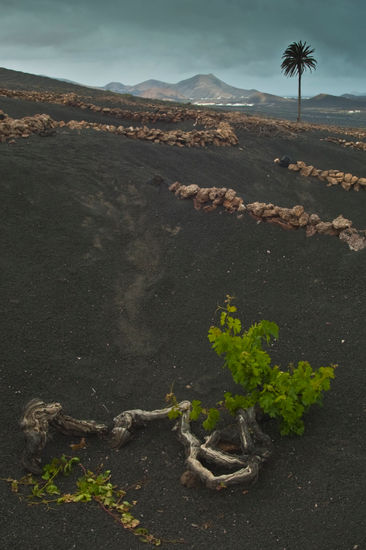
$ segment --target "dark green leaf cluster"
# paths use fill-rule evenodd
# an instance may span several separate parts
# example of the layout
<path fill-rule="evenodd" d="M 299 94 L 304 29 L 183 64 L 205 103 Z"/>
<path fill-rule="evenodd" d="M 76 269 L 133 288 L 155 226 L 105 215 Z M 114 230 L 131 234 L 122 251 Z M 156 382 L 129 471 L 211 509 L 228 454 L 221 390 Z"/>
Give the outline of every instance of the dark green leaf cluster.
<path fill-rule="evenodd" d="M 311 70 L 316 68 L 317 60 L 311 55 L 315 51 L 305 42 L 300 41 L 291 43 L 286 49 L 282 57 L 283 60 L 281 65 L 281 69 L 287 77 L 288 76 L 301 75 L 307 69 Z"/>
<path fill-rule="evenodd" d="M 280 419 L 280 430 L 283 435 L 291 433 L 302 434 L 304 430 L 303 415 L 310 405 L 316 403 L 321 404 L 322 393 L 330 389 L 330 381 L 334 376 L 334 365 L 314 370 L 307 361 L 300 361 L 296 367 L 290 365 L 288 371 L 283 371 L 277 366 L 271 366 L 271 358 L 263 346 L 270 343 L 271 339 L 278 338 L 278 327 L 275 323 L 263 320 L 254 324 L 247 330 L 242 331 L 241 321 L 235 317 L 236 307 L 231 304 L 231 297 L 227 298 L 227 307 L 222 309 L 219 326 L 210 326 L 208 337 L 214 350 L 219 356 L 224 355 L 225 361 L 223 366 L 230 370 L 234 382 L 243 388 L 244 394 L 233 395 L 229 393 L 225 393 L 225 406 L 234 415 L 239 408 L 245 409 L 257 405 L 267 414 L 272 417 Z M 217 410 L 217 414 L 210 413 L 210 420 L 204 427 L 211 427 L 218 419 L 219 415 Z M 198 410 L 200 404 L 195 407 Z"/>

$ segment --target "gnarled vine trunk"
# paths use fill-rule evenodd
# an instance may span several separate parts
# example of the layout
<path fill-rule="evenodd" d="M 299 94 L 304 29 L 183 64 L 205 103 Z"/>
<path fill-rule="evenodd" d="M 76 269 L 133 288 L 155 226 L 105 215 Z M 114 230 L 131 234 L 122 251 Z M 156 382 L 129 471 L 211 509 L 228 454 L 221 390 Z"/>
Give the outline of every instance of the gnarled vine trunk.
<path fill-rule="evenodd" d="M 91 420 L 79 420 L 64 414 L 60 402 L 46 403 L 39 399 L 34 399 L 26 405 L 21 422 L 25 437 L 25 450 L 23 454 L 22 464 L 27 471 L 37 474 L 42 473 L 41 460 L 42 452 L 46 444 L 49 430 L 53 428 L 67 435 L 76 436 L 98 435 L 107 439 L 111 447 L 119 448 L 127 443 L 135 429 L 149 421 L 167 418 L 172 410 L 178 408 L 180 416 L 174 428 L 186 451 L 186 468 L 208 488 L 214 489 L 235 484 L 256 481 L 260 466 L 268 459 L 272 451 L 272 442 L 268 435 L 264 434 L 257 421 L 255 408 L 239 409 L 236 416 L 237 430 L 240 441 L 240 451 L 236 454 L 231 454 L 220 449 L 218 445 L 223 438 L 223 431 L 216 430 L 206 437 L 203 444 L 192 431 L 190 418 L 191 406 L 190 401 L 181 401 L 178 405 L 151 411 L 137 409 L 124 411 L 114 418 L 114 425 L 110 430 L 107 425 Z M 209 463 L 218 468 L 228 470 L 228 473 L 216 475 L 204 464 Z"/>

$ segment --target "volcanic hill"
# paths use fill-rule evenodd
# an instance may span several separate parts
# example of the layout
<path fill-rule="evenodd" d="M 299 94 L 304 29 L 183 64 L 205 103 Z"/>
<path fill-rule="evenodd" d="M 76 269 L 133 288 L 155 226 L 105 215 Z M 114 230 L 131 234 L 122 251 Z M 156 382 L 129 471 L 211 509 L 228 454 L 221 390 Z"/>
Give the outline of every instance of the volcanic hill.
<path fill-rule="evenodd" d="M 78 455 L 86 470 L 111 471 L 111 483 L 125 489 L 134 517 L 165 546 L 184 542 L 188 549 L 222 548 L 262 550 L 316 548 L 320 550 L 362 548 L 364 536 L 365 475 L 365 390 L 364 347 L 366 230 L 365 207 L 366 195 L 365 130 L 312 125 L 132 97 L 0 68 L 1 248 L 2 274 L 2 382 L 1 509 L 3 549 L 145 548 L 149 545 L 113 519 L 95 502 L 29 506 L 10 489 L 23 491 L 24 487 L 8 480 L 21 478 L 25 473 L 20 463 L 25 444 L 19 423 L 25 404 L 33 398 L 62 403 L 65 413 L 79 419 L 93 419 L 110 426 L 122 410 L 165 408 L 165 396 L 173 391 L 178 400 L 201 400 L 205 407 L 215 406 L 225 391 L 238 392 L 206 337 L 227 294 L 233 295 L 245 327 L 264 318 L 280 325 L 279 339 L 268 350 L 274 363 L 286 369 L 290 362 L 307 360 L 315 367 L 338 363 L 331 390 L 325 394 L 322 407 L 312 407 L 305 417 L 304 437 L 281 437 L 274 419 L 263 418 L 263 429 L 272 438 L 274 453 L 261 469 L 256 484 L 210 490 L 202 486 L 189 488 L 181 483 L 186 455 L 168 420 L 154 421 L 139 428 L 127 446 L 111 450 L 108 439 L 68 437 L 56 432 L 41 451 L 43 465 L 60 455 Z M 63 490 L 70 491 L 71 478 L 64 479 Z M 202 428 L 191 427 L 203 439 Z"/>

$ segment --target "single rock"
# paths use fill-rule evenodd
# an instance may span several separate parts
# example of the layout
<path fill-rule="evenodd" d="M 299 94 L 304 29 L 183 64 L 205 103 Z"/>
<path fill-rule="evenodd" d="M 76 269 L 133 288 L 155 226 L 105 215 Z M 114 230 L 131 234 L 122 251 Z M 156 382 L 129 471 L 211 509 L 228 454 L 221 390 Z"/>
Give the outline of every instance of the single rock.
<path fill-rule="evenodd" d="M 350 182 L 342 181 L 341 180 L 341 185 L 344 190 L 349 191 L 351 189 L 352 185 Z"/>
<path fill-rule="evenodd" d="M 309 217 L 309 221 L 310 225 L 316 226 L 321 221 L 320 217 L 316 214 L 311 214 Z"/>
<path fill-rule="evenodd" d="M 302 167 L 300 171 L 300 175 L 306 176 L 306 177 L 310 176 L 314 168 L 315 167 L 311 166 L 312 165 L 308 166 Z"/>
<path fill-rule="evenodd" d="M 179 189 L 179 193 L 180 197 L 184 199 L 193 197 L 194 196 L 198 193 L 199 189 L 200 189 L 198 185 L 194 184 L 191 184 L 187 186 L 182 185 Z"/>
<path fill-rule="evenodd" d="M 264 208 L 262 213 L 261 216 L 265 218 L 271 217 L 276 215 L 276 209 L 273 204 L 269 204 L 266 208 Z"/>
<path fill-rule="evenodd" d="M 224 200 L 223 205 L 223 206 L 227 211 L 232 212 L 234 211 L 234 208 L 232 204 L 232 201 L 228 200 Z"/>
<path fill-rule="evenodd" d="M 295 205 L 291 210 L 291 212 L 295 217 L 299 218 L 304 212 L 304 207 L 301 205 Z"/>
<path fill-rule="evenodd" d="M 218 197 L 213 200 L 213 204 L 217 206 L 223 204 L 224 200 L 224 197 Z"/>
<path fill-rule="evenodd" d="M 199 202 L 203 203 L 208 201 L 211 189 L 209 188 L 199 188 L 196 196 L 196 200 Z"/>
<path fill-rule="evenodd" d="M 225 195 L 225 199 L 229 201 L 232 201 L 235 197 L 237 192 L 232 189 L 228 189 Z"/>
<path fill-rule="evenodd" d="M 352 221 L 345 218 L 341 215 L 340 215 L 332 221 L 332 226 L 333 224 L 334 229 L 339 230 L 343 230 L 351 227 L 352 225 Z"/>
<path fill-rule="evenodd" d="M 320 181 L 326 181 L 326 177 L 328 176 L 328 171 L 319 171 L 318 176 L 317 176 Z"/>
<path fill-rule="evenodd" d="M 307 226 L 309 219 L 309 215 L 305 212 L 303 212 L 299 218 L 298 221 L 300 227 L 304 227 Z"/>
<path fill-rule="evenodd" d="M 209 198 L 212 202 L 213 201 L 217 198 L 218 190 L 216 187 L 213 187 L 209 192 Z"/>
<path fill-rule="evenodd" d="M 180 476 L 180 481 L 182 485 L 188 488 L 197 488 L 201 486 L 201 482 L 199 476 L 193 472 L 189 470 L 187 470 Z"/>
<path fill-rule="evenodd" d="M 329 176 L 326 177 L 326 179 L 328 182 L 328 184 L 332 186 L 333 185 L 338 185 L 339 182 L 338 181 L 335 177 L 329 175 Z"/>
<path fill-rule="evenodd" d="M 316 228 L 314 225 L 307 225 L 306 228 L 306 236 L 309 237 L 313 236 L 317 233 Z"/>
<path fill-rule="evenodd" d="M 169 186 L 169 191 L 175 192 L 180 188 L 182 184 L 179 182 L 177 181 L 175 182 Z"/>
<path fill-rule="evenodd" d="M 351 250 L 356 251 L 362 250 L 362 249 L 366 248 L 366 237 L 361 235 L 353 228 L 349 228 L 340 232 L 339 236 L 340 240 L 346 242 Z"/>
<path fill-rule="evenodd" d="M 330 222 L 319 222 L 315 227 L 317 232 L 321 234 L 324 234 L 333 235 L 337 234 L 336 230 L 333 227 L 332 223 Z"/>
<path fill-rule="evenodd" d="M 245 209 L 245 207 L 243 203 L 243 199 L 240 197 L 236 196 L 231 202 L 232 203 L 232 207 L 236 210 L 244 211 Z"/>
<path fill-rule="evenodd" d="M 264 209 L 267 208 L 268 208 L 269 205 L 256 201 L 256 202 L 248 204 L 247 205 L 247 209 L 253 213 L 256 216 L 260 217 L 262 214 Z"/>
<path fill-rule="evenodd" d="M 277 209 L 277 213 L 280 218 L 285 221 L 288 222 L 292 219 L 293 216 L 292 215 L 290 209 L 282 207 L 278 207 Z"/>

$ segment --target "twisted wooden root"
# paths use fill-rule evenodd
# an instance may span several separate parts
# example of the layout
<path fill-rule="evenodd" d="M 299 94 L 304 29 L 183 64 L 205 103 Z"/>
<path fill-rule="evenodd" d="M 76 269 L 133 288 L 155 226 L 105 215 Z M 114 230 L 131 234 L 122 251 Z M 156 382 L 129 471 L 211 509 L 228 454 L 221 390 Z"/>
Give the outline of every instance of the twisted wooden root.
<path fill-rule="evenodd" d="M 205 438 L 204 444 L 192 433 L 190 423 L 191 401 L 183 401 L 174 406 L 151 411 L 138 409 L 125 411 L 114 418 L 114 425 L 111 430 L 104 424 L 89 420 L 78 420 L 64 414 L 60 403 L 45 403 L 39 399 L 34 399 L 27 404 L 20 424 L 25 434 L 26 445 L 22 460 L 22 464 L 26 470 L 36 474 L 41 473 L 41 453 L 46 444 L 50 426 L 67 435 L 80 436 L 94 435 L 108 436 L 110 445 L 114 448 L 119 448 L 126 444 L 132 436 L 134 429 L 149 421 L 167 418 L 172 410 L 178 410 L 181 416 L 173 429 L 177 432 L 178 438 L 185 447 L 187 469 L 208 488 L 214 489 L 235 484 L 256 481 L 260 466 L 269 458 L 272 452 L 271 438 L 262 432 L 256 418 L 256 411 L 254 407 L 245 410 L 239 409 L 236 416 L 241 453 L 234 455 L 219 449 L 218 445 L 222 439 L 228 439 L 223 430 L 216 430 Z M 228 469 L 230 473 L 215 475 L 210 469 L 203 465 L 202 460 L 210 463 L 217 467 Z"/>
<path fill-rule="evenodd" d="M 190 406 L 182 415 L 178 429 L 178 437 L 185 446 L 187 455 L 186 462 L 187 468 L 193 472 L 208 488 L 215 489 L 221 486 L 226 486 L 246 482 L 251 482 L 257 479 L 260 465 L 271 456 L 272 448 L 272 443 L 269 437 L 262 432 L 256 421 L 254 407 L 245 411 L 240 409 L 237 414 L 238 429 L 241 443 L 242 455 L 233 455 L 219 450 L 216 446 L 220 440 L 222 435 L 220 431 L 215 431 L 205 439 L 205 443 L 201 444 L 197 437 L 190 431 Z M 219 466 L 231 469 L 239 467 L 235 472 L 216 476 L 200 462 L 200 458 Z M 257 441 L 265 445 L 258 447 L 254 446 Z"/>
<path fill-rule="evenodd" d="M 62 413 L 62 408 L 61 404 L 57 402 L 45 404 L 41 399 L 32 399 L 26 406 L 20 424 L 25 436 L 25 448 L 22 459 L 22 463 L 25 469 L 30 472 L 36 474 L 42 473 L 41 462 L 41 453 L 46 444 L 50 426 L 67 435 L 78 436 L 82 436 L 94 434 L 101 435 L 107 434 L 109 430 L 107 426 L 103 424 L 99 424 L 92 420 L 78 420 Z"/>

